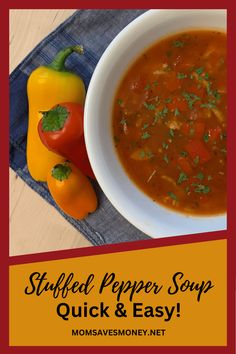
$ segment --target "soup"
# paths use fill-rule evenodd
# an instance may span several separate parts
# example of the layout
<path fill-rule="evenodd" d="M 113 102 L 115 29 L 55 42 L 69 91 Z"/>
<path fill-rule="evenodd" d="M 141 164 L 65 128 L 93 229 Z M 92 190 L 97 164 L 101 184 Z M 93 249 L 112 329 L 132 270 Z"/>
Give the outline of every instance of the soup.
<path fill-rule="evenodd" d="M 135 184 L 154 201 L 172 209 L 189 214 L 198 215 L 220 214 L 226 211 L 226 160 L 227 156 L 226 141 L 227 110 L 226 83 L 226 34 L 222 32 L 207 30 L 183 32 L 163 39 L 142 53 L 130 67 L 124 76 L 117 90 L 113 106 L 112 126 L 115 146 L 121 162 L 128 175 Z"/>

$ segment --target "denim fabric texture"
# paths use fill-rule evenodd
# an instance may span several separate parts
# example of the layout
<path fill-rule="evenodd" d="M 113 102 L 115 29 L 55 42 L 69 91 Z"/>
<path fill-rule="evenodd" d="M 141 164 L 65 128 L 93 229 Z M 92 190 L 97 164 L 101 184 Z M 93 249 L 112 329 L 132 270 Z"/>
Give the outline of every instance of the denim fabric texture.
<path fill-rule="evenodd" d="M 33 190 L 39 194 L 58 210 L 63 216 L 67 220 L 85 236 L 92 244 L 97 245 L 109 244 L 139 240 L 148 239 L 149 237 L 138 230 L 122 217 L 111 204 L 102 191 L 97 182 L 94 183 L 99 202 L 99 206 L 96 212 L 88 216 L 85 220 L 79 221 L 69 217 L 62 212 L 57 206 L 52 199 L 45 183 L 39 183 L 33 180 L 29 174 L 26 161 L 26 148 L 28 117 L 28 108 L 26 88 L 28 77 L 36 67 L 50 63 L 58 51 L 67 46 L 78 44 L 83 44 L 86 53 L 82 56 L 73 54 L 69 57 L 66 63 L 68 69 L 75 72 L 82 77 L 85 83 L 86 87 L 88 87 L 92 74 L 102 54 L 114 37 L 129 23 L 138 16 L 142 14 L 146 10 L 78 10 L 54 31 L 42 41 L 37 46 L 10 75 L 10 166 Z"/>

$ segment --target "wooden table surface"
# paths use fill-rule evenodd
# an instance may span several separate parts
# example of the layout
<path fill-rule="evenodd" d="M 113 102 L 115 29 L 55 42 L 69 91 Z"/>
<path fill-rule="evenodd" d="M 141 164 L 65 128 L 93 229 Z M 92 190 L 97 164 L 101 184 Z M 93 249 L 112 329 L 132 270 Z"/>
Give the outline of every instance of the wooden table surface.
<path fill-rule="evenodd" d="M 51 206 L 35 192 L 32 190 L 10 169 L 10 255 L 17 255 L 50 251 L 91 246 L 90 242 L 74 228 Z M 11 72 L 38 43 L 61 23 L 72 14 L 76 10 L 10 10 L 10 70 Z"/>

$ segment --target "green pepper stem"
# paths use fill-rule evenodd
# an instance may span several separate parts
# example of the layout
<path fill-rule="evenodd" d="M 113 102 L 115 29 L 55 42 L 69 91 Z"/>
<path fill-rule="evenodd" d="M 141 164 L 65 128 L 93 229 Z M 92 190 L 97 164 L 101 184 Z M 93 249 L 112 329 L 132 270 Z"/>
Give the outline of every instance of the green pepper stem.
<path fill-rule="evenodd" d="M 82 46 L 76 45 L 78 46 L 73 46 L 65 48 L 58 52 L 53 61 L 47 66 L 57 71 L 66 71 L 65 64 L 65 62 L 67 58 L 71 53 L 75 52 L 79 54 L 83 54 L 84 52 L 83 46 Z"/>
<path fill-rule="evenodd" d="M 51 172 L 52 177 L 60 181 L 64 181 L 64 180 L 68 179 L 72 171 L 71 167 L 66 162 L 64 163 L 58 164 L 55 166 L 53 168 Z"/>

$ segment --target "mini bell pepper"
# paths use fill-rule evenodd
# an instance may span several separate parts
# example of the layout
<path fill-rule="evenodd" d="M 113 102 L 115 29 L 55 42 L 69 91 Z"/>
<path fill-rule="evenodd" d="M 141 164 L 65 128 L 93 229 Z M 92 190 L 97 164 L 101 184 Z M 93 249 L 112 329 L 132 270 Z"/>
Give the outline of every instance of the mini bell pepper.
<path fill-rule="evenodd" d="M 78 169 L 71 163 L 67 161 L 56 165 L 49 171 L 47 178 L 47 184 L 50 192 L 55 201 L 60 208 L 68 215 L 74 218 L 78 219 L 82 219 L 86 217 L 90 213 L 94 212 L 97 207 L 97 198 L 94 190 L 88 178 Z"/>
<path fill-rule="evenodd" d="M 85 144 L 83 132 L 83 108 L 80 104 L 74 103 L 62 103 L 51 108 L 49 111 L 43 112 L 43 116 L 39 123 L 38 128 L 39 135 L 44 145 L 50 150 L 64 157 L 75 164 L 84 174 L 95 179 L 88 157 Z"/>
<path fill-rule="evenodd" d="M 28 135 L 27 138 L 27 162 L 29 171 L 32 177 L 38 181 L 46 181 L 48 170 L 54 165 L 63 160 L 61 156 L 50 151 L 44 146 L 38 134 L 38 125 L 39 121 L 42 117 L 42 111 L 46 111 L 56 104 L 63 102 L 74 102 L 84 104 L 85 96 L 85 87 L 81 77 L 65 69 L 65 60 L 71 53 L 75 52 L 81 54 L 83 53 L 83 48 L 80 46 L 73 46 L 61 50 L 56 56 L 52 63 L 46 66 L 40 66 L 31 73 L 27 83 L 27 89 L 29 108 Z"/>

